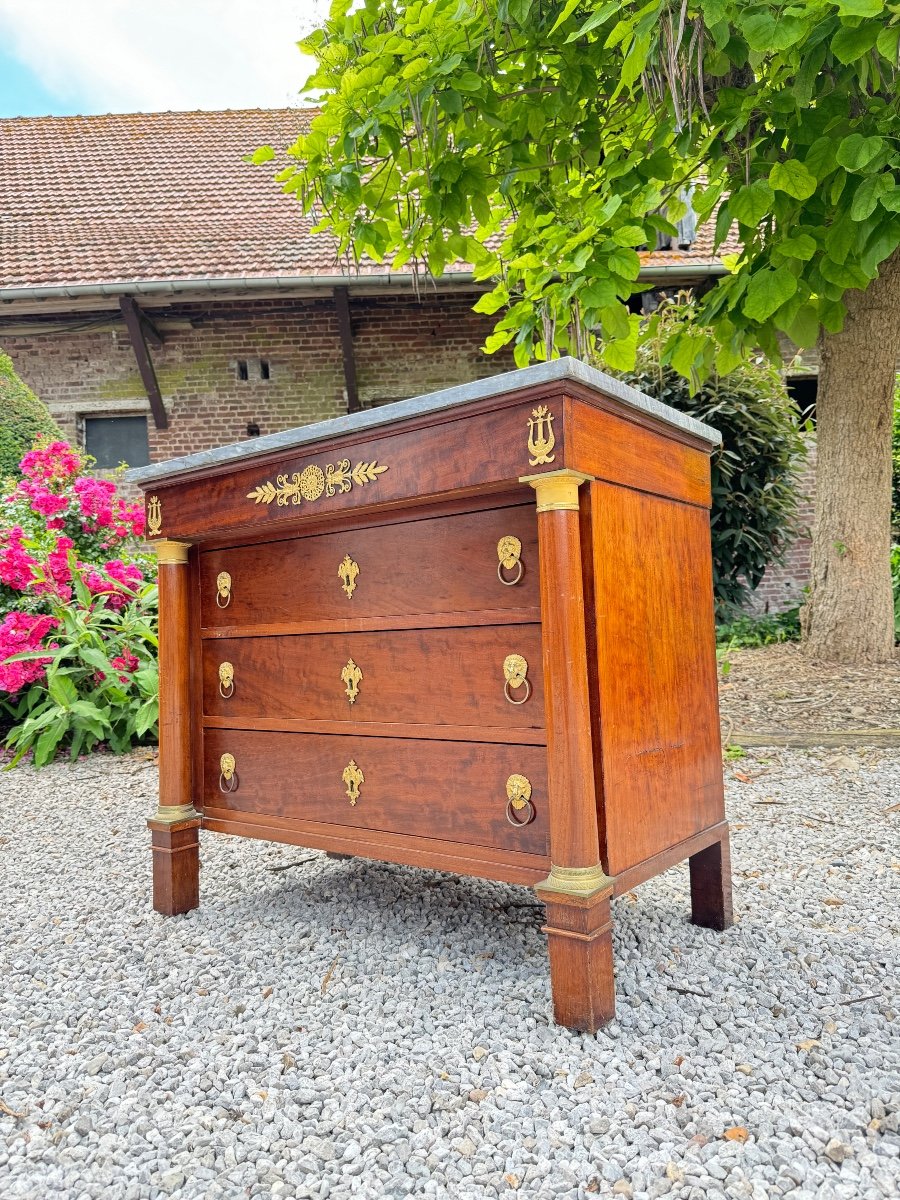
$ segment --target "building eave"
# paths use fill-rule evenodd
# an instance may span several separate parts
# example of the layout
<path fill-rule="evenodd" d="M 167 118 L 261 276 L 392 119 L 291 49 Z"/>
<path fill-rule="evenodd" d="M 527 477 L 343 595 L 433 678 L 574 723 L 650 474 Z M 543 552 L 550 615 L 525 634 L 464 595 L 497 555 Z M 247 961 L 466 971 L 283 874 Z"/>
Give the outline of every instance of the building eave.
<path fill-rule="evenodd" d="M 124 280 L 75 284 L 42 284 L 20 287 L 0 288 L 0 314 L 57 311 L 93 311 L 117 308 L 121 296 L 140 297 L 143 305 L 160 306 L 176 301 L 189 302 L 214 297 L 220 300 L 247 297 L 310 298 L 342 288 L 349 289 L 352 294 L 382 294 L 413 290 L 414 278 L 410 274 L 387 271 L 369 274 L 297 275 L 186 278 L 174 280 Z M 649 282 L 687 283 L 728 273 L 719 260 L 682 260 L 666 264 L 646 264 L 641 267 L 640 279 Z M 436 279 L 422 279 L 419 286 L 422 292 L 482 289 L 488 284 L 476 280 L 472 271 L 449 272 Z"/>

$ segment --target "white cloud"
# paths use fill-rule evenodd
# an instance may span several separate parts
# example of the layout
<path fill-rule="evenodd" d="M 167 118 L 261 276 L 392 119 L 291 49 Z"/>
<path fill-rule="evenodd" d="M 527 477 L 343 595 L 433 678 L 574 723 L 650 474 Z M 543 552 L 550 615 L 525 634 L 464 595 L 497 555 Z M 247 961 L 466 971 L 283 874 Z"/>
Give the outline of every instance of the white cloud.
<path fill-rule="evenodd" d="M 311 61 L 300 54 L 295 43 L 327 15 L 327 0 L 156 0 L 152 3 L 130 0 L 0 0 L 0 39 L 6 50 L 32 70 L 48 90 L 92 113 L 142 111 L 274 107 L 298 104 L 298 92 L 311 68 Z"/>

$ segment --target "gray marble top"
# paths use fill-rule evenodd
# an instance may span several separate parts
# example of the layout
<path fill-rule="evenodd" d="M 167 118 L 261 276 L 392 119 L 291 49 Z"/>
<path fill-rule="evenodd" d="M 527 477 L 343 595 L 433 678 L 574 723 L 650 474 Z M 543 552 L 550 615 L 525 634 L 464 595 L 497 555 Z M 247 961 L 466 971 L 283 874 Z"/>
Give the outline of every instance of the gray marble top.
<path fill-rule="evenodd" d="M 627 406 L 652 416 L 673 427 L 690 433 L 714 447 L 721 443 L 721 435 L 713 428 L 571 357 L 564 357 L 491 377 L 371 409 L 158 463 L 128 471 L 125 478 L 138 484 L 171 479 L 183 473 L 249 460 L 271 452 L 303 447 L 340 435 L 362 432 L 396 423 L 410 417 L 429 414 L 527 387 L 565 380 L 577 381 L 615 398 Z"/>

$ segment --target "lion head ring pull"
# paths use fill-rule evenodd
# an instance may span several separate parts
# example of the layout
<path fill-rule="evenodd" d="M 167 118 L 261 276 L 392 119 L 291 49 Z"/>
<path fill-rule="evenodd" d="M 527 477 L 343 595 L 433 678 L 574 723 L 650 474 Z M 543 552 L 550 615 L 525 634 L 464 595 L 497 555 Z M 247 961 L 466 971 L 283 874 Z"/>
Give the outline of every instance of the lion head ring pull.
<path fill-rule="evenodd" d="M 223 571 L 218 574 L 216 581 L 217 593 L 216 598 L 216 602 L 219 607 L 225 609 L 230 603 L 231 598 L 232 578 L 228 571 Z"/>
<path fill-rule="evenodd" d="M 236 770 L 236 764 L 234 756 L 226 752 L 220 757 L 220 769 L 219 786 L 221 791 L 227 794 L 236 791 L 238 786 L 238 776 Z"/>
<path fill-rule="evenodd" d="M 500 539 L 497 545 L 498 563 L 498 577 L 505 586 L 513 586 L 519 583 L 524 573 L 524 565 L 521 560 L 521 541 L 513 535 L 506 535 Z M 513 577 L 507 577 L 509 573 L 514 573 Z"/>
<path fill-rule="evenodd" d="M 218 669 L 219 685 L 219 692 L 223 699 L 230 699 L 234 692 L 234 667 L 231 662 L 225 661 L 220 664 Z"/>
<path fill-rule="evenodd" d="M 506 784 L 506 790 L 508 798 L 506 809 L 507 820 L 514 826 L 523 826 L 528 824 L 535 818 L 535 809 L 531 802 L 532 786 L 527 777 L 519 774 L 513 774 L 508 777 Z"/>
<path fill-rule="evenodd" d="M 528 662 L 521 654 L 513 653 L 504 658 L 503 671 L 505 679 L 504 688 L 505 696 L 509 703 L 516 705 L 524 704 L 529 698 L 531 694 L 531 683 L 527 678 Z M 513 697 L 512 691 L 518 691 L 524 688 L 520 698 Z"/>

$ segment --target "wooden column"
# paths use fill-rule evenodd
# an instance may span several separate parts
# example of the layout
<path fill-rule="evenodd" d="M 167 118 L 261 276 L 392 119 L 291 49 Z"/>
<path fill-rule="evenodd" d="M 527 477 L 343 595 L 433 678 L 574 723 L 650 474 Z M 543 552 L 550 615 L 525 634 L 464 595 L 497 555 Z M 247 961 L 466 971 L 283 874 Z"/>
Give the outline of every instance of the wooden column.
<path fill-rule="evenodd" d="M 568 469 L 522 478 L 535 489 L 537 499 L 543 655 L 547 739 L 551 867 L 550 876 L 535 888 L 547 911 L 547 932 L 555 1018 L 562 1025 L 593 1033 L 615 1015 L 610 906 L 613 885 L 601 866 L 591 729 L 579 516 L 579 486 L 590 477 Z"/>
<path fill-rule="evenodd" d="M 168 916 L 185 912 L 199 905 L 199 818 L 192 801 L 190 698 L 189 662 L 190 652 L 188 544 L 169 540 L 154 542 L 159 564 L 159 643 L 160 710 L 159 733 L 159 802 L 156 814 L 147 822 L 151 833 L 153 860 L 153 908 Z"/>

